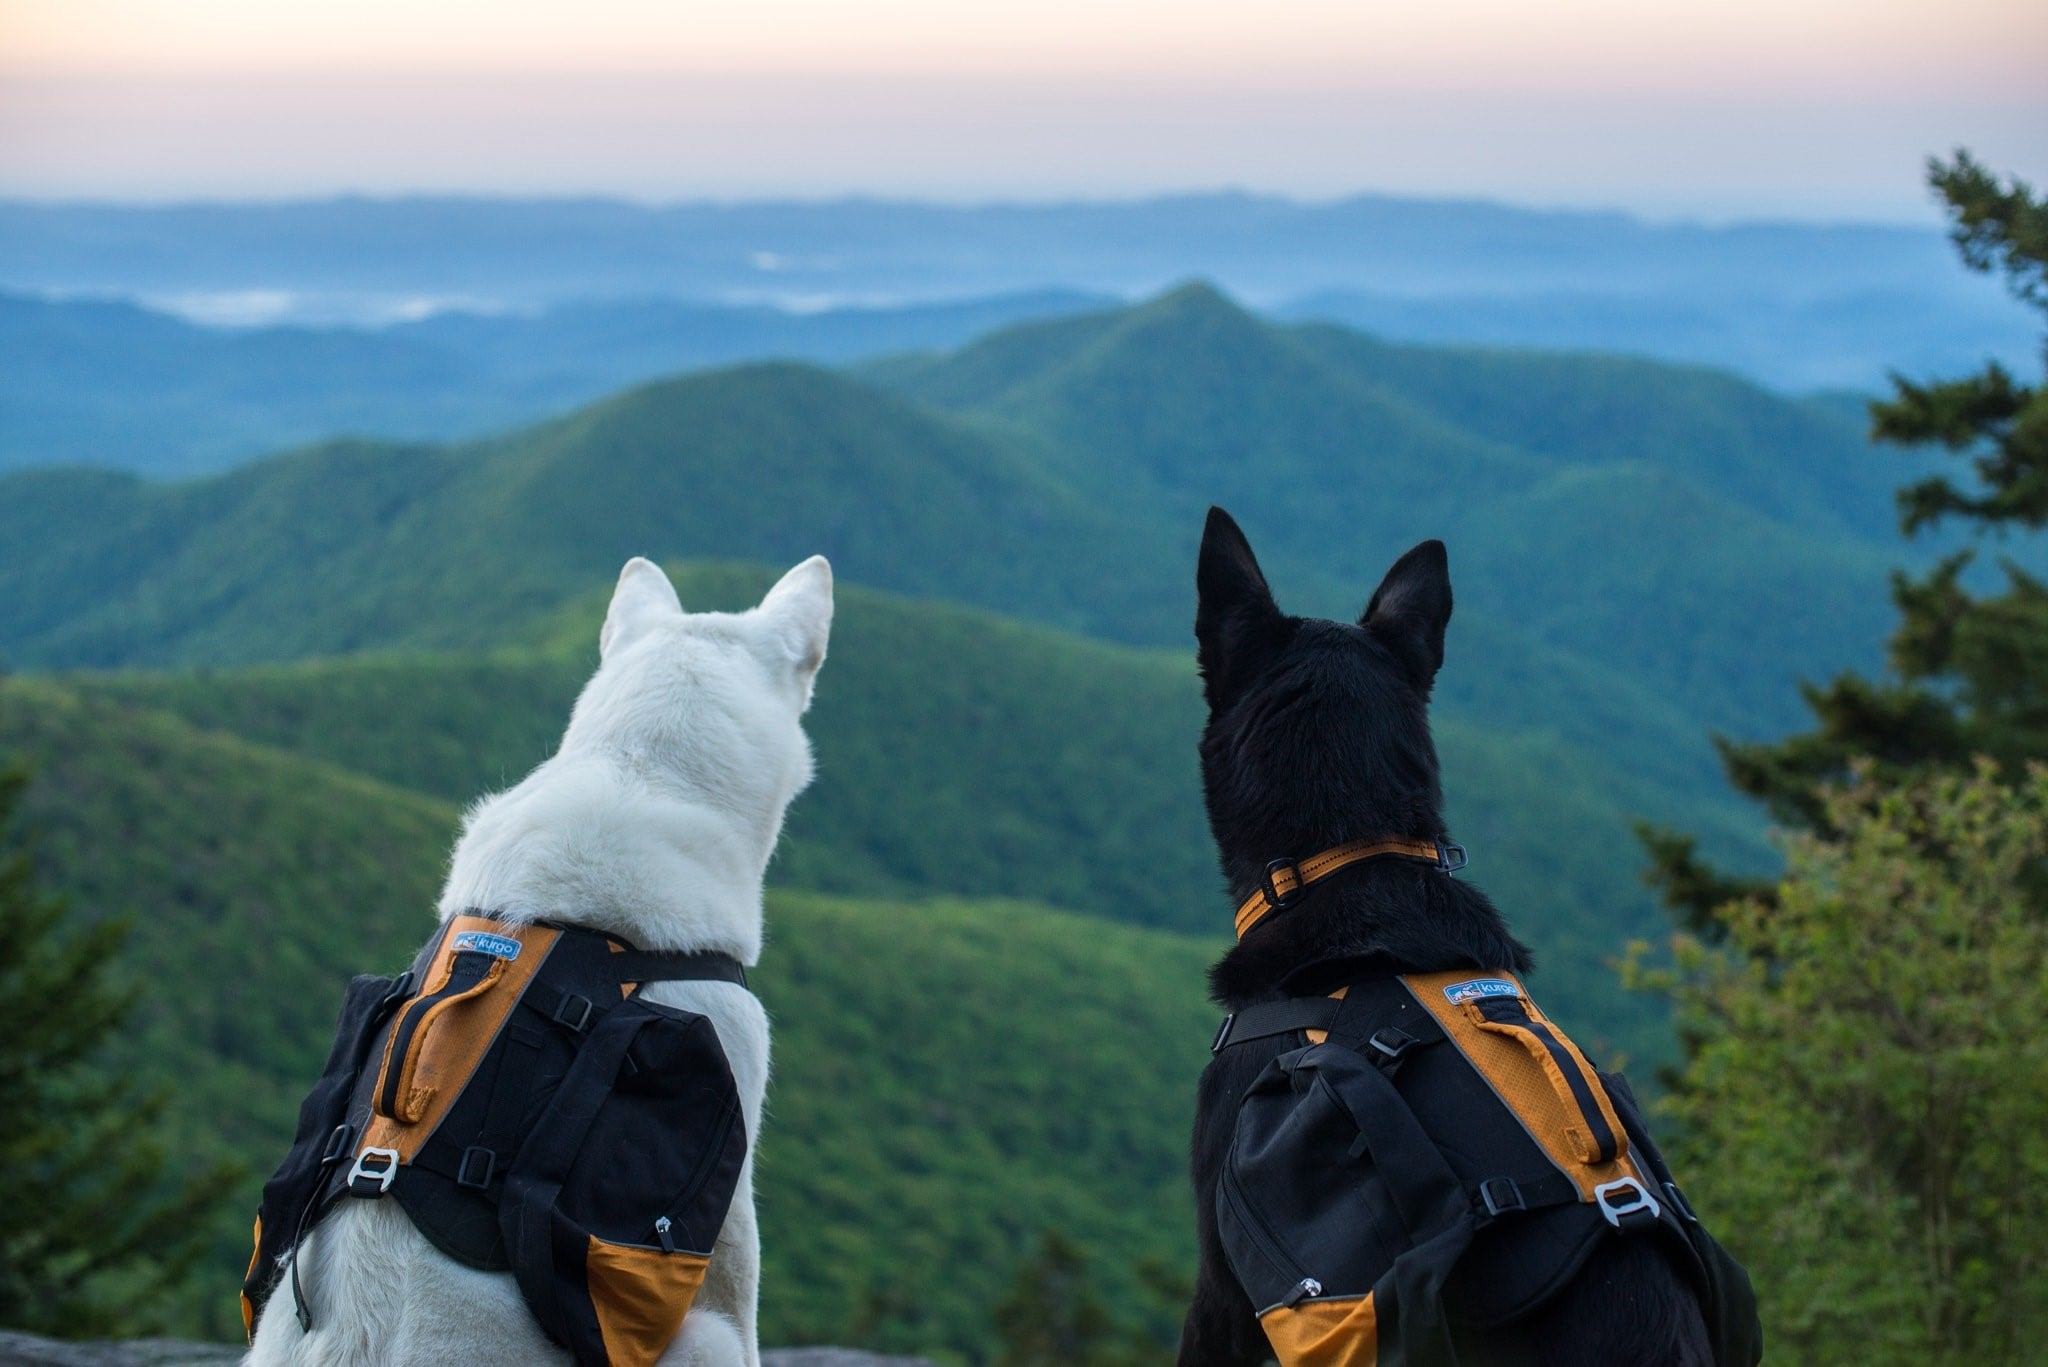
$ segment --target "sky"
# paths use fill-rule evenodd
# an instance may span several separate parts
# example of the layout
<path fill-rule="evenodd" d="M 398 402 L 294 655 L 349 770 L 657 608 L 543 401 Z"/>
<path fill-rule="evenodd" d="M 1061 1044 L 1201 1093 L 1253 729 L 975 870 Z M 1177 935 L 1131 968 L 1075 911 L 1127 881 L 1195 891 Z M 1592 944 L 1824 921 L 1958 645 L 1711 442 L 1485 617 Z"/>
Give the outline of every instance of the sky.
<path fill-rule="evenodd" d="M 2040 0 L 1512 0 L 738 0 L 720 5 L 668 0 L 0 0 L 0 194 L 52 198 L 177 199 L 435 191 L 621 195 L 641 199 L 887 195 L 959 200 L 1131 197 L 1165 191 L 1240 188 L 1319 198 L 1369 191 L 1625 208 L 1657 217 L 1933 219 L 1918 173 L 1924 157 L 1966 144 L 1996 168 L 2048 180 L 2048 4 Z"/>

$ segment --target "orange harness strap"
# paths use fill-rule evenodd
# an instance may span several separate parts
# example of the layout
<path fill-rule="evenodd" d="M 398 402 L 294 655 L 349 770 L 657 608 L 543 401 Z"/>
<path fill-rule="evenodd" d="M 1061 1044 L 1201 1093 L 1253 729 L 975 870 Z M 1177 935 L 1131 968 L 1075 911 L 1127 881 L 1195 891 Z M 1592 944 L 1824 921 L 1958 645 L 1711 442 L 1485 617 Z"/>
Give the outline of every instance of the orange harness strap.
<path fill-rule="evenodd" d="M 1400 857 L 1425 862 L 1447 873 L 1465 865 L 1465 851 L 1459 846 L 1446 842 L 1394 838 L 1352 841 L 1326 850 L 1305 860 L 1279 859 L 1268 865 L 1263 885 L 1236 909 L 1235 932 L 1240 939 L 1271 912 L 1285 908 L 1304 890 L 1341 869 L 1362 861 L 1385 857 Z"/>

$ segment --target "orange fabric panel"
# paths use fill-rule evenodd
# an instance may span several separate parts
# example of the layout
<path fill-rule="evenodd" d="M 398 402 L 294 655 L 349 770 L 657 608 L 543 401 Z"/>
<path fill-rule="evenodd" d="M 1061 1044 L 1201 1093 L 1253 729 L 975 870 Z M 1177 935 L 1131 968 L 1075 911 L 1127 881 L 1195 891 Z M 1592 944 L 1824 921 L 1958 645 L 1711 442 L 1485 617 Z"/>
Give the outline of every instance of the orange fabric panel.
<path fill-rule="evenodd" d="M 245 1282 L 254 1275 L 261 1252 L 261 1238 L 262 1222 L 260 1212 L 255 1218 L 252 1231 L 253 1244 L 251 1257 L 245 1271 Z M 240 1296 L 240 1305 L 246 1338 L 253 1344 L 253 1330 L 255 1307 L 246 1292 Z"/>
<path fill-rule="evenodd" d="M 633 1367 L 655 1363 L 673 1340 L 705 1276 L 709 1259 L 703 1255 L 605 1243 L 591 1236 L 586 1254 L 586 1283 L 608 1357 L 615 1367 Z"/>
<path fill-rule="evenodd" d="M 1592 1201 L 1594 1187 L 1626 1176 L 1644 1180 L 1627 1153 L 1625 1132 L 1599 1079 L 1575 1044 L 1537 1007 L 1517 977 L 1499 970 L 1482 974 L 1463 970 L 1403 976 L 1402 981 L 1419 1004 L 1437 1020 L 1453 1043 L 1500 1097 L 1559 1170 L 1578 1186 L 1583 1200 Z M 1593 1151 L 1582 1113 L 1550 1053 L 1528 1032 L 1486 1021 L 1474 1004 L 1448 1001 L 1443 989 L 1479 977 L 1497 977 L 1513 983 L 1526 1005 L 1530 1019 L 1546 1024 L 1575 1065 L 1618 1140 L 1617 1157 L 1603 1164 L 1588 1161 Z"/>
<path fill-rule="evenodd" d="M 1377 1312 L 1371 1292 L 1361 1296 L 1302 1301 L 1293 1306 L 1276 1306 L 1261 1316 L 1261 1324 L 1281 1367 L 1377 1367 Z"/>
<path fill-rule="evenodd" d="M 557 929 L 535 926 L 511 926 L 486 918 L 459 915 L 448 923 L 419 995 L 426 996 L 447 982 L 452 971 L 457 936 L 470 930 L 518 940 L 522 947 L 517 959 L 499 959 L 479 987 L 434 1006 L 415 1034 L 408 1058 L 391 1059 L 396 1030 L 388 1041 L 375 1088 L 381 1093 L 388 1068 L 401 1067 L 398 1116 L 373 1115 L 357 1148 L 393 1148 L 408 1162 L 439 1124 L 491 1046 L 503 1024 L 559 936 Z"/>

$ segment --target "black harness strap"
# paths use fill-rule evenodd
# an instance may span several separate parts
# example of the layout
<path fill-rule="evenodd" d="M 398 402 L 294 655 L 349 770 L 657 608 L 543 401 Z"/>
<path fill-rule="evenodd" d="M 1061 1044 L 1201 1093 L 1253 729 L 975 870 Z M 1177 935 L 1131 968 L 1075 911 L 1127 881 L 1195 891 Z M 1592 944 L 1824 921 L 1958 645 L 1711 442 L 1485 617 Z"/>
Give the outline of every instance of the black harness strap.
<path fill-rule="evenodd" d="M 1252 1006 L 1224 1018 L 1212 1043 L 1212 1053 L 1249 1041 L 1311 1030 L 1329 1031 L 1382 1062 L 1391 1062 L 1411 1047 L 1445 1040 L 1444 1030 L 1427 1012 L 1416 1010 L 1389 1012 L 1361 1001 L 1355 993 L 1343 999 L 1325 996 L 1291 998 Z"/>
<path fill-rule="evenodd" d="M 744 987 L 748 985 L 746 969 L 735 956 L 717 951 L 667 952 L 628 950 L 611 955 L 611 959 L 620 982 L 689 981 L 725 981 Z"/>
<path fill-rule="evenodd" d="M 1340 1000 L 1328 997 L 1288 998 L 1252 1006 L 1224 1018 L 1212 1043 L 1212 1054 L 1235 1044 L 1312 1029 L 1328 1030 L 1343 1006 Z"/>
<path fill-rule="evenodd" d="M 1409 1233 L 1411 1244 L 1374 1286 L 1375 1305 L 1388 1322 L 1382 1341 L 1401 1345 L 1402 1361 L 1456 1364 L 1457 1356 L 1442 1308 L 1442 1289 L 1480 1222 L 1471 1197 L 1383 1069 L 1366 1063 L 1357 1053 L 1341 1046 L 1323 1045 L 1281 1059 L 1282 1068 L 1314 1071 L 1317 1084 L 1349 1114 L 1375 1167 L 1384 1175 L 1397 1215 Z"/>

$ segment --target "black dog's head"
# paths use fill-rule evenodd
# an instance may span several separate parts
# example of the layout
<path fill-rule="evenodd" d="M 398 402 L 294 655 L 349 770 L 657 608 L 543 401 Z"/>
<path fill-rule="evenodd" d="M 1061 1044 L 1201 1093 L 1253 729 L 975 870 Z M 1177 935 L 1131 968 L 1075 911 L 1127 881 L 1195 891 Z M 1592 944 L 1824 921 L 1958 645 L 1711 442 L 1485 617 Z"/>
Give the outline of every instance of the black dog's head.
<path fill-rule="evenodd" d="M 1355 623 L 1291 617 L 1280 611 L 1243 533 L 1226 512 L 1210 510 L 1198 567 L 1197 653 L 1210 711 L 1201 749 L 1207 810 L 1232 888 L 1254 885 L 1268 862 L 1281 856 L 1302 858 L 1349 839 L 1390 837 L 1437 839 L 1443 834 L 1438 763 L 1427 720 L 1428 697 L 1442 658 L 1453 599 L 1443 543 L 1427 540 L 1395 562 Z"/>
<path fill-rule="evenodd" d="M 1250 896 L 1275 858 L 1303 859 L 1349 840 L 1395 838 L 1435 841 L 1445 836 L 1437 758 L 1428 723 L 1429 696 L 1442 661 L 1452 599 L 1445 548 L 1439 541 L 1424 541 L 1395 562 L 1355 623 L 1292 617 L 1280 611 L 1244 533 L 1226 512 L 1210 510 L 1198 565 L 1197 654 L 1210 712 L 1201 747 L 1206 806 L 1233 898 Z M 1387 895 L 1352 900 L 1349 914 L 1288 915 L 1293 931 L 1259 930 L 1218 969 L 1218 990 L 1231 995 L 1306 957 L 1372 949 L 1394 951 L 1418 965 L 1441 956 L 1448 965 L 1479 956 L 1497 967 L 1526 962 L 1481 894 L 1411 862 L 1387 887 L 1418 886 L 1429 910 Z"/>

